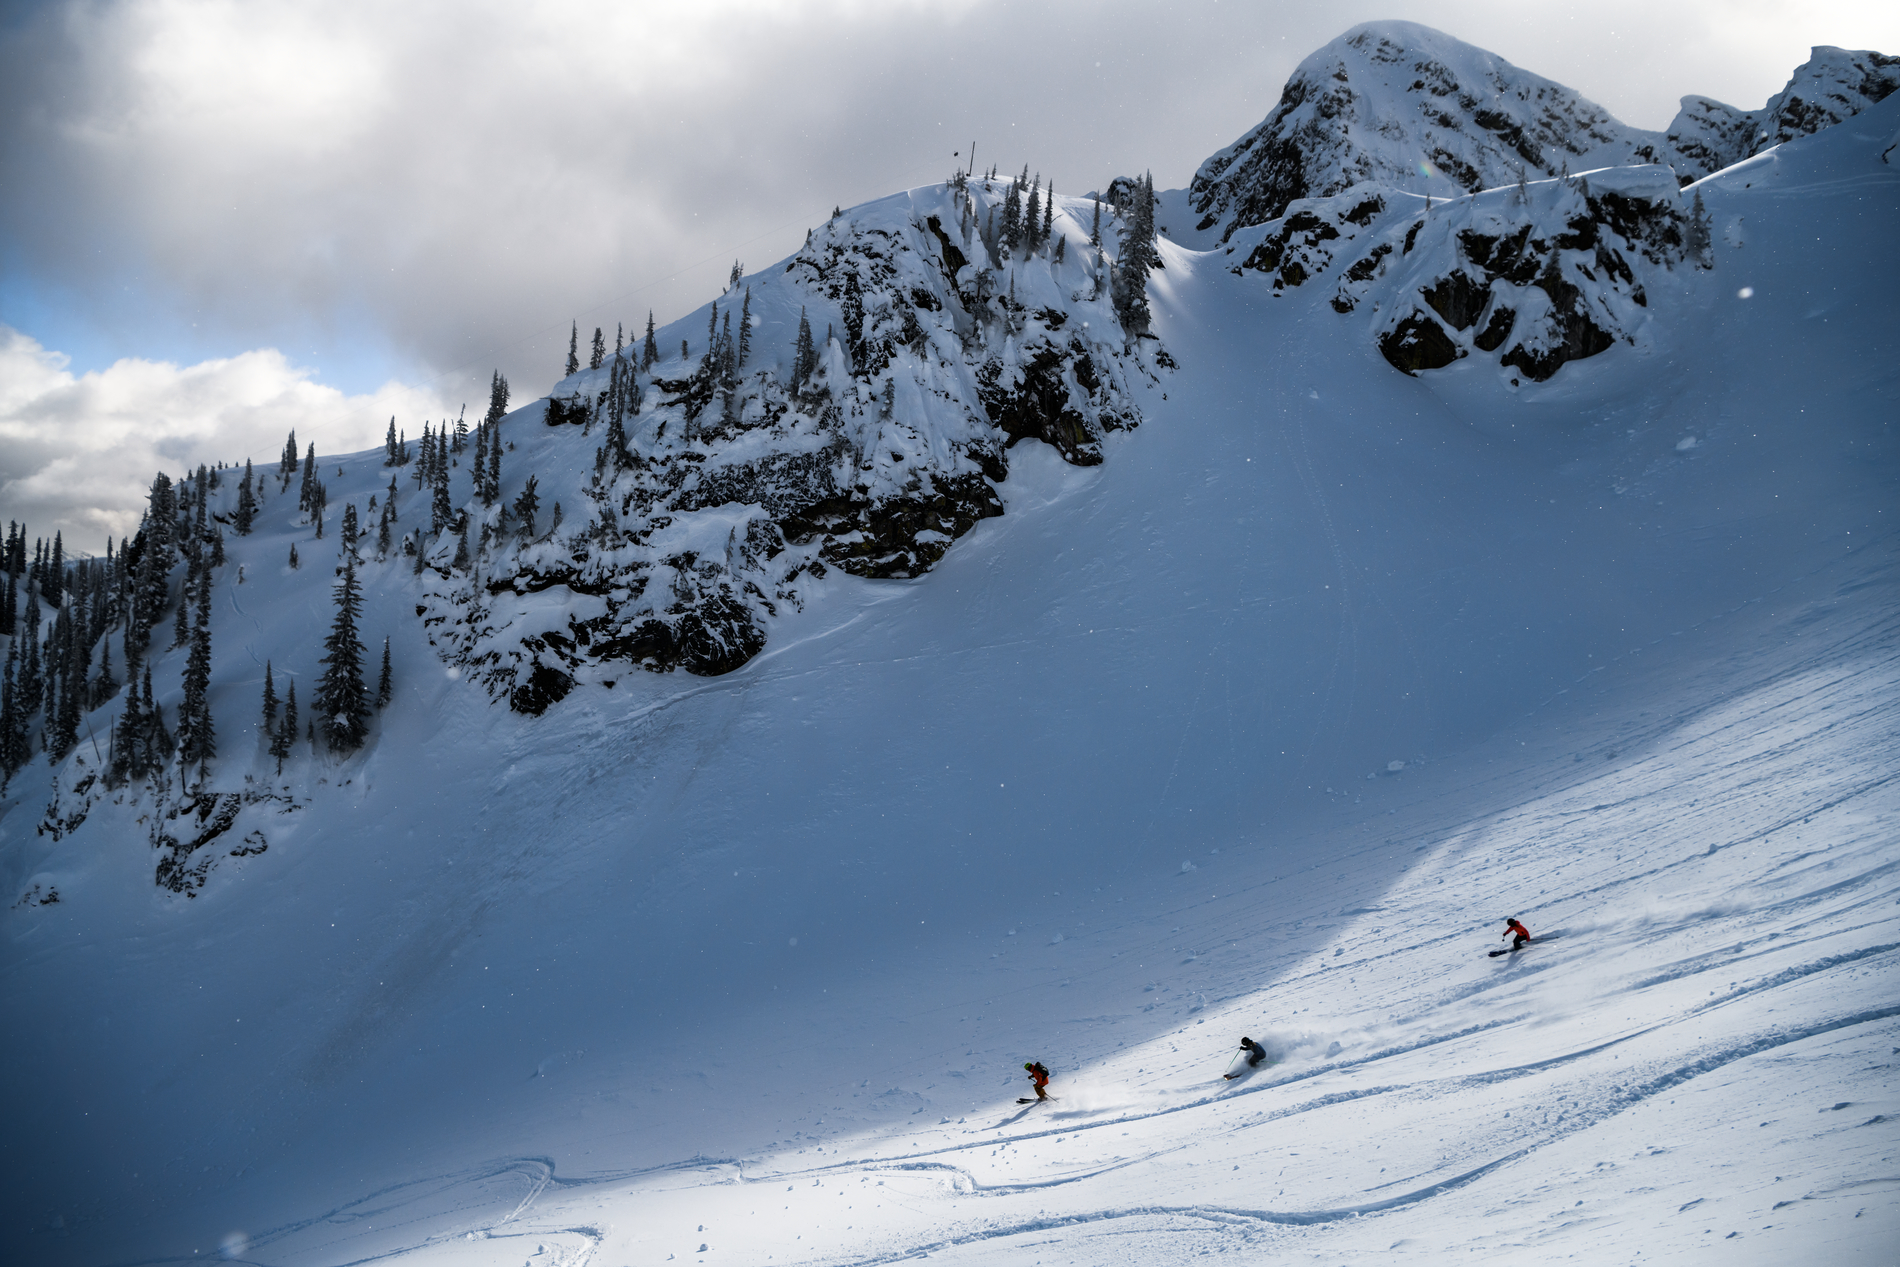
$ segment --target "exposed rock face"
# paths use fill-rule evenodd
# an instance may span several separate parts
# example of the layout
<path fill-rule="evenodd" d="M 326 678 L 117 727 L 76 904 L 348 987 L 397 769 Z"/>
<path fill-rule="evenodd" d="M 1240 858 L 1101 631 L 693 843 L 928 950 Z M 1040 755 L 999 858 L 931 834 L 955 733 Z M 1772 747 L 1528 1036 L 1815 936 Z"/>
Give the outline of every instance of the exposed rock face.
<path fill-rule="evenodd" d="M 1628 127 L 1578 93 L 1439 32 L 1408 22 L 1377 22 L 1356 27 L 1303 61 L 1288 81 L 1277 106 L 1261 124 L 1202 164 L 1187 191 L 1198 231 L 1215 232 L 1225 242 L 1240 228 L 1280 218 L 1298 200 L 1330 198 L 1364 181 L 1441 198 L 1608 166 L 1667 164 L 1685 184 L 1775 144 L 1835 123 L 1881 100 L 1900 84 L 1900 58 L 1821 47 L 1762 111 L 1744 112 L 1701 97 L 1685 97 L 1677 118 L 1663 134 Z"/>
<path fill-rule="evenodd" d="M 1796 69 L 1787 86 L 1757 111 L 1745 112 L 1704 97 L 1684 96 L 1680 113 L 1667 131 L 1667 147 L 1679 172 L 1700 177 L 1774 146 L 1834 125 L 1885 99 L 1900 87 L 1900 58 L 1871 51 L 1851 51 L 1829 46 L 1815 46 L 1809 61 Z"/>
<path fill-rule="evenodd" d="M 1423 199 L 1373 185 L 1359 185 L 1330 199 L 1299 200 L 1278 220 L 1237 234 L 1227 256 L 1232 271 L 1267 275 L 1277 295 L 1305 285 L 1325 287 L 1333 311 L 1347 315 L 1369 305 L 1380 313 L 1371 332 L 1387 362 L 1410 375 L 1440 368 L 1472 354 L 1494 355 L 1511 375 L 1543 382 L 1568 363 L 1638 339 L 1648 301 L 1644 283 L 1684 266 L 1707 266 L 1708 225 L 1683 198 L 1670 169 L 1653 166 L 1611 169 L 1562 180 L 1532 182 L 1426 207 Z"/>
<path fill-rule="evenodd" d="M 1053 228 L 1067 238 L 1060 263 L 1050 242 L 1010 247 L 998 224 L 1005 186 L 968 188 L 923 190 L 873 203 L 822 226 L 793 258 L 750 280 L 750 355 L 738 358 L 746 296 L 735 292 L 662 333 L 673 353 L 639 374 L 639 399 L 615 391 L 613 365 L 577 374 L 503 424 L 510 475 L 504 503 L 535 473 L 543 508 L 558 501 L 569 518 L 528 542 L 501 506 L 470 505 L 473 566 L 453 569 L 454 540 L 435 542 L 425 563 L 424 617 L 439 650 L 520 711 L 539 714 L 587 682 L 609 685 L 631 668 L 713 675 L 739 668 L 763 648 L 772 618 L 800 607 L 834 570 L 874 580 L 921 576 L 981 520 L 1004 512 L 994 484 L 1007 478 L 1010 445 L 1041 439 L 1078 466 L 1102 462 L 1104 436 L 1140 422 L 1130 383 L 1150 374 L 1117 323 L 1107 292 L 1107 260 L 1087 244 L 1091 203 L 1059 200 Z M 813 363 L 796 383 L 792 352 L 801 310 L 813 327 Z M 625 447 L 616 451 L 611 413 L 618 399 Z M 698 356 L 676 352 L 696 331 Z"/>
<path fill-rule="evenodd" d="M 1223 241 L 1240 227 L 1279 218 L 1294 200 L 1330 197 L 1366 181 L 1441 198 L 1572 170 L 1657 161 L 1659 136 L 1627 128 L 1582 95 L 1430 28 L 1407 22 L 1377 22 L 1356 27 L 1300 63 L 1273 112 L 1259 126 L 1203 163 L 1190 186 L 1191 204 L 1200 217 L 1199 228 L 1220 228 Z"/>

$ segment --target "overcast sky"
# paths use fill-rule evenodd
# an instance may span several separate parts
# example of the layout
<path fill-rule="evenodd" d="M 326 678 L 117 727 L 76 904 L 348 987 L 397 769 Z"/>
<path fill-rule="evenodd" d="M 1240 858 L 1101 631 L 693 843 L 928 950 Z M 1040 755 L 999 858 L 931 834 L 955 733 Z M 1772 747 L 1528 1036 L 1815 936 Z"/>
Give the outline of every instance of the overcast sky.
<path fill-rule="evenodd" d="M 1357 22 L 1398 16 L 1429 24 L 1584 93 L 1633 126 L 1664 128 L 1687 92 L 1759 108 L 1817 43 L 1900 52 L 1900 4 L 1726 0 L 1668 4 L 1611 0 L 1571 7 L 1465 0 L 1436 3 L 1014 3 L 947 0 L 454 3 L 336 0 L 62 0 L 0 7 L 0 514 L 89 551 L 136 525 L 138 493 L 155 468 L 276 456 L 288 427 L 331 453 L 377 444 L 391 412 L 410 433 L 466 401 L 479 413 L 495 367 L 529 400 L 557 378 L 569 327 L 673 320 L 716 294 L 735 257 L 756 269 L 788 254 L 830 209 L 946 177 L 975 140 L 979 163 L 1036 170 L 1076 194 L 1147 168 L 1162 188 L 1184 184 L 1202 159 L 1262 119 L 1298 61 Z"/>

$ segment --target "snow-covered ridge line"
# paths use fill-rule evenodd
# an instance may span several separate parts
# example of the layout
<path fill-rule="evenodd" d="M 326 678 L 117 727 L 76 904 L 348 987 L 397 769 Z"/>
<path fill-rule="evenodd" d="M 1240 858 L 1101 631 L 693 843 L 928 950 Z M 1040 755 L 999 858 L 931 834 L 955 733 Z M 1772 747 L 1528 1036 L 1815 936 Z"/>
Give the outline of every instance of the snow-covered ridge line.
<path fill-rule="evenodd" d="M 1661 133 L 1629 127 L 1577 92 L 1433 29 L 1411 22 L 1387 21 L 1359 25 L 1306 58 L 1294 72 L 1268 119 L 1201 164 L 1186 193 L 1195 218 L 1189 238 L 1205 233 L 1228 241 L 1239 229 L 1279 218 L 1298 200 L 1326 198 L 1368 181 L 1435 198 L 1594 168 L 1654 164 L 1670 167 L 1684 185 L 1796 136 L 1807 135 L 1850 117 L 1900 88 L 1900 57 L 1817 45 L 1783 90 L 1758 111 L 1745 112 L 1699 96 L 1684 96 L 1679 116 Z"/>
<path fill-rule="evenodd" d="M 1646 336 L 1649 290 L 1667 283 L 1683 263 L 1705 270 L 1713 264 L 1709 219 L 1698 194 L 1685 204 L 1670 169 L 1651 166 L 1602 169 L 1560 179 L 1529 182 L 1439 202 L 1369 181 L 1326 199 L 1298 199 L 1281 218 L 1237 234 L 1225 251 L 1232 273 L 1268 277 L 1277 296 L 1311 283 L 1331 290 L 1330 307 L 1342 316 L 1366 307 L 1378 315 L 1369 332 L 1390 364 L 1408 374 L 1441 368 L 1475 353 L 1493 355 L 1512 382 L 1548 380 L 1565 363 L 1599 354 L 1621 341 L 1635 346 Z"/>
<path fill-rule="evenodd" d="M 471 508 L 479 547 L 445 537 L 431 548 L 423 616 L 440 651 L 522 712 L 539 713 L 583 681 L 610 685 L 631 667 L 718 675 L 741 666 L 766 645 L 766 628 L 784 609 L 801 610 L 832 569 L 868 579 L 920 576 L 980 520 L 1003 513 L 993 485 L 1008 477 L 1007 447 L 1024 437 L 1045 441 L 1077 466 L 1101 462 L 1105 435 L 1140 422 L 1131 383 L 1153 376 L 1118 314 L 1096 203 L 1049 197 L 1026 181 L 962 180 L 885 198 L 841 214 L 815 231 L 802 249 L 666 331 L 657 360 L 646 351 L 570 375 L 545 400 L 509 416 L 508 431 L 537 478 L 537 497 L 588 515 L 516 546 L 521 520 L 506 503 Z"/>

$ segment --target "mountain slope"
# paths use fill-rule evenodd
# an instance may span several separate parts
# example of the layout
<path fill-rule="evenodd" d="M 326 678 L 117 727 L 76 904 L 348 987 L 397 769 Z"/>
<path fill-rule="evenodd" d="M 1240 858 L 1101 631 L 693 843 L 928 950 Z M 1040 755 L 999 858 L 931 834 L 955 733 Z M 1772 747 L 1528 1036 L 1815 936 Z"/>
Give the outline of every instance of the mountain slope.
<path fill-rule="evenodd" d="M 1301 62 L 1266 120 L 1201 165 L 1186 192 L 1186 209 L 1175 226 L 1177 238 L 1199 246 L 1282 216 L 1294 200 L 1329 198 L 1365 181 L 1439 198 L 1609 166 L 1660 164 L 1672 167 L 1685 184 L 1776 144 L 1818 131 L 1886 98 L 1900 83 L 1900 58 L 1821 46 L 1761 112 L 1743 112 L 1702 97 L 1684 97 L 1682 111 L 1663 134 L 1628 127 L 1576 92 L 1428 27 L 1389 20 L 1357 26 Z"/>
<path fill-rule="evenodd" d="M 230 538 L 212 612 L 218 784 L 265 850 L 224 851 L 189 896 L 156 887 L 154 794 L 98 797 L 77 827 L 44 832 L 52 768 L 38 759 L 11 786 L 0 851 L 21 901 L 8 914 L 5 1063 L 13 1084 L 6 1244 L 31 1261 L 96 1263 L 212 1255 L 270 1263 L 757 1261 L 1173 1261 L 1198 1250 L 1438 1260 L 1499 1247 L 1760 1261 L 1879 1261 L 1900 1222 L 1882 1167 L 1892 1139 L 1896 689 L 1892 279 L 1895 102 L 1700 185 L 1715 232 L 1709 265 L 1646 275 L 1649 329 L 1515 390 L 1477 353 L 1407 376 L 1380 352 L 1396 303 L 1432 280 L 1383 274 L 1343 313 L 1336 290 L 1166 243 L 1152 283 L 1156 332 L 1179 368 L 1126 377 L 1141 426 L 1102 434 L 1100 464 L 1078 465 L 1038 437 L 1016 443 L 988 516 L 920 577 L 829 575 L 775 617 L 765 649 L 728 675 L 630 673 L 530 716 L 489 700 L 429 643 L 440 582 L 404 555 L 365 564 L 365 643 L 391 637 L 397 696 L 354 757 L 298 750 L 279 779 L 255 732 L 262 665 L 309 684 L 336 554 L 273 488 L 256 535 Z M 503 424 L 512 463 L 586 484 L 599 438 L 529 412 Z M 370 454 L 321 460 L 339 503 L 391 477 Z M 1507 913 L 1562 936 L 1513 960 L 1484 960 Z M 1267 1040 L 1281 1062 L 1235 1085 L 1218 1082 L 1240 1033 Z M 1050 1063 L 1062 1103 L 1018 1115 L 1021 1062 Z M 177 683 L 187 654 L 158 638 L 154 677 Z M 1463 266 L 1449 222 L 1432 262 Z M 1472 198 L 1455 224 L 1507 210 Z"/>

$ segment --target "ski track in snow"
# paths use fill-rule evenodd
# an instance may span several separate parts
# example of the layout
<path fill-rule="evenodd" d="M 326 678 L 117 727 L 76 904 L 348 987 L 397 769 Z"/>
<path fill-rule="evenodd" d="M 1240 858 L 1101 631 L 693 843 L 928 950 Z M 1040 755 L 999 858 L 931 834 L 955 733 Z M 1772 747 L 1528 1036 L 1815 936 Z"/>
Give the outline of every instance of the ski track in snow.
<path fill-rule="evenodd" d="M 1658 334 L 1508 394 L 1495 367 L 1466 361 L 1418 381 L 1392 371 L 1317 291 L 1278 296 L 1170 246 L 1156 284 L 1158 333 L 1180 362 L 1094 471 L 1069 470 L 1032 441 L 1012 449 L 1006 516 L 980 524 L 921 580 L 834 583 L 741 670 L 716 680 L 637 677 L 524 722 L 471 697 L 417 644 L 398 649 L 406 699 L 358 765 L 309 767 L 298 816 L 269 818 L 270 852 L 218 872 L 197 899 L 154 898 L 136 805 L 95 810 L 110 848 L 74 858 L 4 818 L 6 867 L 59 882 L 61 903 L 11 915 L 9 1071 L 45 1096 L 16 1105 L 7 1241 L 32 1262 L 465 1265 L 1170 1263 L 1222 1251 L 1261 1261 L 1469 1261 L 1470 1253 L 1639 1261 L 1888 1263 L 1900 1238 L 1900 622 L 1892 500 L 1897 178 L 1864 169 L 1900 117 L 1900 100 L 1699 184 L 1717 224 L 1746 213 L 1747 241 L 1652 302 Z M 237 614 L 261 643 L 323 611 L 274 611 L 263 566 Z M 1026 1058 L 1054 1067 L 1056 1104 L 1016 1106 Z M 1240 1034 L 1260 1038 L 1274 1063 L 1224 1083 Z M 414 585 L 390 573 L 369 586 L 377 611 L 403 611 Z M 1507 914 L 1546 940 L 1493 960 Z"/>

